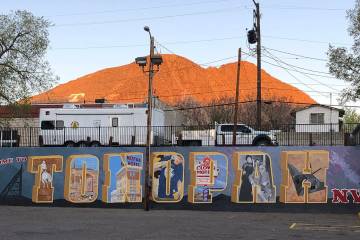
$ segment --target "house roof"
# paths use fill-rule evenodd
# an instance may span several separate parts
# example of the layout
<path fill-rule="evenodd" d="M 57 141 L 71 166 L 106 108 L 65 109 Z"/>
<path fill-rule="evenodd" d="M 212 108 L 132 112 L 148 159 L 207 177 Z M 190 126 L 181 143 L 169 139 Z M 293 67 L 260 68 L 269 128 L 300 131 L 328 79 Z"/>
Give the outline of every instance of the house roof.
<path fill-rule="evenodd" d="M 313 105 L 309 105 L 305 107 L 295 110 L 294 109 L 294 113 L 298 112 L 311 108 L 316 107 L 320 107 L 329 109 L 337 111 L 339 111 L 339 116 L 341 117 L 345 114 L 345 110 L 333 107 L 327 106 L 329 105 L 317 104 L 311 104 Z"/>

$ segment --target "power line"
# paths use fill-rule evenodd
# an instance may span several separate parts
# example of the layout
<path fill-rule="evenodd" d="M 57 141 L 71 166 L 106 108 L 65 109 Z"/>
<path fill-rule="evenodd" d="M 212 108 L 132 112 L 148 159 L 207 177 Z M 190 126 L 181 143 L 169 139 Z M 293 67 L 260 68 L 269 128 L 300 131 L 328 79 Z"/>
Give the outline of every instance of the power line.
<path fill-rule="evenodd" d="M 53 48 L 49 50 L 81 50 L 98 49 L 104 49 L 121 48 L 139 47 L 149 46 L 145 44 L 130 44 L 128 45 L 111 45 L 97 46 L 79 47 L 69 47 Z"/>
<path fill-rule="evenodd" d="M 61 17 L 76 16 L 95 15 L 112 13 L 123 12 L 140 11 L 145 10 L 149 10 L 165 8 L 182 7 L 192 6 L 206 4 L 213 4 L 220 3 L 231 2 L 231 0 L 215 0 L 211 1 L 202 1 L 190 3 L 172 4 L 161 5 L 148 7 L 131 8 L 125 9 L 115 9 L 99 11 L 79 12 L 61 14 L 49 15 L 43 17 Z M 323 8 L 303 6 L 285 5 L 263 5 L 262 7 L 266 9 L 289 10 L 305 10 L 328 11 L 345 11 L 348 9 L 336 8 Z M 253 6 L 243 5 L 243 7 L 247 9 Z"/>
<path fill-rule="evenodd" d="M 304 74 L 306 74 L 319 77 L 333 79 L 337 79 L 336 77 L 320 75 L 320 74 L 311 73 L 307 73 L 296 69 L 290 69 L 283 66 L 279 65 L 263 60 L 261 61 L 264 62 L 270 65 L 281 68 L 285 70 L 286 70 L 299 73 Z"/>
<path fill-rule="evenodd" d="M 305 83 L 297 78 L 297 77 L 290 72 L 289 69 L 285 68 L 277 61 L 278 65 L 276 65 L 284 70 L 292 77 L 298 82 L 303 83 L 305 86 L 314 91 L 315 91 L 317 90 L 307 85 L 305 84 L 307 83 Z M 267 61 L 262 61 L 265 62 Z"/>
<path fill-rule="evenodd" d="M 333 88 L 327 84 L 322 83 L 322 82 L 307 75 L 307 73 L 302 73 L 304 76 L 320 84 L 321 84 L 326 87 L 333 90 L 338 91 L 337 89 Z M 290 66 L 292 65 L 288 64 L 277 57 L 265 49 L 265 51 L 271 55 L 270 57 L 274 60 L 279 63 L 280 62 L 286 65 L 292 67 Z"/>
<path fill-rule="evenodd" d="M 348 87 L 348 85 L 338 84 L 332 84 L 332 86 L 343 87 Z M 292 85 L 296 85 L 300 84 L 300 85 L 303 83 L 299 83 L 295 82 L 296 83 L 291 82 L 287 82 L 287 83 Z M 318 86 L 323 84 L 311 83 L 307 83 L 307 85 L 311 85 Z"/>
<path fill-rule="evenodd" d="M 188 40 L 163 42 L 163 44 L 170 45 L 188 44 L 199 43 L 209 42 L 226 41 L 240 39 L 245 39 L 246 35 L 240 35 L 238 36 L 233 36 L 221 38 L 212 38 L 206 39 L 192 40 Z M 49 49 L 52 50 L 80 50 L 95 49 L 118 48 L 135 47 L 139 47 L 148 46 L 144 44 L 126 44 L 122 45 L 104 45 L 96 46 L 74 47 L 62 47 Z M 301 58 L 302 58 L 327 62 L 328 60 L 326 59 L 311 57 L 303 55 L 287 52 L 275 49 L 269 48 L 266 49 L 270 50 L 275 51 L 286 54 Z M 293 40 L 303 41 L 304 40 L 296 39 L 290 39 Z M 284 38 L 272 37 L 275 38 L 282 39 Z M 335 44 L 337 43 L 333 43 L 331 44 Z"/>
<path fill-rule="evenodd" d="M 126 22 L 143 21 L 148 20 L 165 19 L 181 17 L 193 16 L 198 15 L 203 15 L 220 13 L 225 12 L 237 11 L 243 7 L 239 6 L 235 6 L 232 8 L 221 9 L 215 10 L 198 12 L 179 14 L 151 17 L 134 18 L 115 20 L 103 21 L 85 22 L 62 24 L 53 25 L 50 27 L 65 27 L 78 26 L 99 25 L 107 24 L 122 23 Z"/>
<path fill-rule="evenodd" d="M 229 106 L 233 105 L 237 102 L 231 102 L 227 103 L 223 103 L 217 104 L 205 105 L 190 107 L 184 107 L 169 109 L 163 110 L 166 111 L 177 111 L 192 110 L 199 109 L 216 107 Z M 263 100 L 262 102 L 267 104 L 278 103 L 286 104 L 303 105 L 325 105 L 323 104 L 314 104 L 307 102 L 308 103 L 302 102 L 284 101 L 273 100 L 265 101 Z M 247 101 L 240 101 L 238 102 L 239 104 L 254 103 L 257 101 L 255 100 L 249 100 Z M 331 105 L 334 106 L 342 106 L 340 105 Z"/>
<path fill-rule="evenodd" d="M 300 91 L 302 90 L 296 89 L 288 89 L 272 88 L 260 87 L 263 89 L 281 90 L 292 91 Z M 156 43 L 165 49 L 169 52 L 173 54 L 177 54 L 175 52 L 169 49 L 165 46 L 158 42 Z M 252 89 L 240 89 L 240 91 L 247 90 L 254 90 Z M 318 91 L 317 91 L 313 89 L 315 91 L 312 91 L 318 93 L 322 93 L 324 92 Z M 233 90 L 227 90 L 230 91 L 235 91 Z M 247 73 L 246 76 L 247 78 Z M 336 88 L 335 90 L 337 91 Z M 311 91 L 306 91 L 309 92 Z M 197 93 L 200 94 L 202 93 Z M 232 56 L 231 58 L 233 58 Z M 326 93 L 328 93 L 327 91 Z M 159 97 L 161 97 L 160 95 Z"/>
<path fill-rule="evenodd" d="M 313 57 L 306 56 L 294 53 L 284 51 L 271 48 L 267 47 L 263 47 L 266 48 L 268 50 L 269 50 L 285 54 L 295 56 L 304 58 L 308 59 L 321 61 L 328 62 L 328 60 L 326 59 L 317 58 Z"/>
<path fill-rule="evenodd" d="M 60 14 L 49 16 L 44 16 L 47 17 L 60 17 L 75 16 L 92 15 L 105 14 L 109 13 L 126 12 L 134 11 L 149 10 L 164 8 L 178 7 L 199 5 L 209 3 L 219 3 L 228 2 L 232 0 L 213 0 L 211 1 L 202 1 L 190 3 L 172 4 L 162 5 L 147 7 L 132 8 L 124 9 L 116 9 L 99 11 L 85 12 L 70 13 L 64 14 Z"/>
<path fill-rule="evenodd" d="M 351 105 L 336 105 L 332 104 L 331 106 L 326 104 L 319 104 L 315 103 L 315 104 L 307 102 L 298 102 L 288 101 L 274 100 L 270 100 L 268 101 L 261 101 L 264 103 L 268 105 L 272 104 L 273 103 L 287 104 L 300 105 L 305 105 L 310 106 L 314 105 L 314 106 L 318 105 L 330 107 L 351 108 L 360 108 L 360 106 Z M 235 104 L 236 102 L 230 102 L 228 103 L 205 105 L 190 107 L 184 107 L 169 109 L 163 110 L 166 111 L 180 111 L 191 110 L 208 108 L 226 106 L 230 106 Z M 248 101 L 240 101 L 237 103 L 241 104 L 252 103 L 256 102 L 256 100 L 250 100 Z"/>
<path fill-rule="evenodd" d="M 332 44 L 337 45 L 350 46 L 353 44 L 345 43 L 329 42 L 314 40 L 302 39 L 296 38 L 280 37 L 276 36 L 264 35 L 265 38 L 270 38 L 282 40 L 294 41 L 303 42 L 312 43 L 321 44 L 325 44 L 327 45 Z"/>
<path fill-rule="evenodd" d="M 305 10 L 322 11 L 345 11 L 348 9 L 340 8 L 326 8 L 314 7 L 304 6 L 286 5 L 263 5 L 262 8 L 267 8 L 281 10 Z"/>

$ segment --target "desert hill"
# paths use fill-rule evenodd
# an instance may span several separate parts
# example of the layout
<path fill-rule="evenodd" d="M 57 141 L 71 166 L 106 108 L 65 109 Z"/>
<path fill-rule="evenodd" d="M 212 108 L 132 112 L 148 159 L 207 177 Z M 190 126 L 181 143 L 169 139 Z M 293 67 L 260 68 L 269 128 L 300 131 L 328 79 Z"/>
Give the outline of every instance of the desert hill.
<path fill-rule="evenodd" d="M 172 104 L 182 99 L 191 97 L 203 103 L 211 102 L 211 100 L 227 96 L 234 96 L 235 90 L 237 64 L 233 63 L 225 64 L 217 68 L 213 67 L 204 68 L 185 58 L 177 55 L 164 54 L 160 72 L 156 73 L 154 80 L 154 94 L 159 97 L 162 101 Z M 146 101 L 147 92 L 148 78 L 134 62 L 126 65 L 104 69 L 81 77 L 63 84 L 61 84 L 50 90 L 41 94 L 35 96 L 31 98 L 32 103 L 48 103 L 79 102 L 93 102 L 97 98 L 105 98 L 108 102 L 117 103 L 137 103 Z M 263 100 L 283 99 L 294 102 L 314 104 L 315 102 L 310 96 L 298 89 L 275 78 L 264 71 L 262 73 L 262 95 Z M 256 98 L 256 66 L 244 60 L 241 64 L 240 93 L 240 100 L 242 101 Z"/>

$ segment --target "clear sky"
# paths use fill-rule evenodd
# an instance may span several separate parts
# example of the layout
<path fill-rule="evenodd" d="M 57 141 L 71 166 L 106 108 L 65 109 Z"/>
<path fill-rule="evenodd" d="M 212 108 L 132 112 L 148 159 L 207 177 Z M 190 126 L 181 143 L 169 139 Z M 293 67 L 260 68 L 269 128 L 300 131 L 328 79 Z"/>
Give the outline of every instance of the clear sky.
<path fill-rule="evenodd" d="M 142 0 L 133 1 L 127 0 L 104 0 L 100 1 L 88 0 L 53 0 L 49 1 L 31 0 L 2 0 L 1 13 L 7 13 L 16 9 L 28 10 L 39 16 L 44 16 L 54 24 L 50 29 L 51 46 L 47 57 L 56 75 L 60 76 L 60 84 L 104 68 L 122 65 L 132 62 L 136 56 L 147 55 L 149 41 L 147 33 L 143 31 L 143 25 L 149 25 L 157 41 L 167 48 L 158 48 L 163 53 L 174 52 L 198 63 L 206 63 L 226 58 L 232 58 L 211 64 L 220 65 L 224 63 L 236 61 L 237 48 L 242 47 L 244 52 L 249 52 L 246 37 L 246 28 L 251 28 L 253 19 L 252 14 L 253 4 L 252 0 L 154 0 L 150 1 Z M 351 47 L 352 41 L 346 31 L 348 24 L 346 17 L 346 10 L 354 6 L 355 0 L 275 0 L 269 1 L 261 0 L 263 47 L 325 60 L 329 43 L 338 46 Z M 327 77 L 326 61 L 303 58 L 268 50 L 276 60 L 264 56 L 263 68 L 272 75 L 305 91 L 320 103 L 330 104 L 330 92 L 333 92 L 333 104 L 336 104 L 337 93 L 346 85 L 343 81 Z M 319 71 L 318 76 L 302 74 L 294 71 L 294 68 L 279 61 L 296 66 L 295 70 L 315 74 L 301 68 Z M 289 68 L 288 72 L 265 62 Z M 245 59 L 255 63 L 255 58 L 243 56 Z M 270 55 L 265 50 L 264 55 Z"/>

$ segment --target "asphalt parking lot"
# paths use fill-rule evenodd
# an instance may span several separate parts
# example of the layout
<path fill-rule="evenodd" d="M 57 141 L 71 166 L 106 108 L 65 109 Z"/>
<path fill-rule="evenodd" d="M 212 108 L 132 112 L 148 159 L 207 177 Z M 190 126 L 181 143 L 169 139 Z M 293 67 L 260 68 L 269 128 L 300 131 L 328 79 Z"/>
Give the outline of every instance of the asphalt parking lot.
<path fill-rule="evenodd" d="M 315 214 L 307 213 L 283 213 L 237 212 L 174 210 L 154 210 L 147 212 L 140 209 L 93 208 L 58 207 L 18 206 L 11 206 L 1 205 L 0 210 L 0 239 L 25 239 L 30 240 L 53 239 L 154 239 L 158 240 L 163 239 L 269 239 L 357 239 L 360 234 L 360 218 L 355 214 L 333 214 L 319 213 Z"/>

